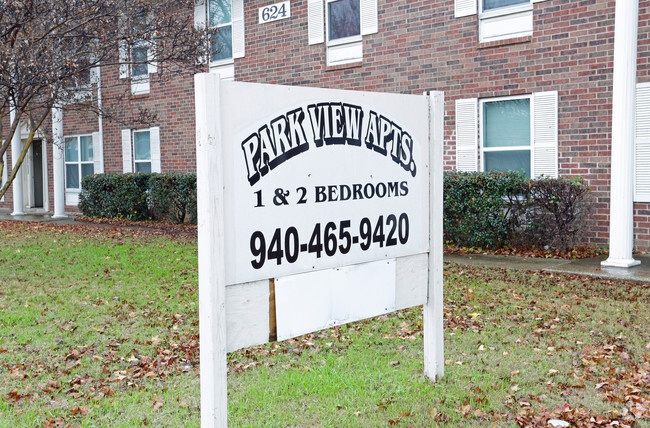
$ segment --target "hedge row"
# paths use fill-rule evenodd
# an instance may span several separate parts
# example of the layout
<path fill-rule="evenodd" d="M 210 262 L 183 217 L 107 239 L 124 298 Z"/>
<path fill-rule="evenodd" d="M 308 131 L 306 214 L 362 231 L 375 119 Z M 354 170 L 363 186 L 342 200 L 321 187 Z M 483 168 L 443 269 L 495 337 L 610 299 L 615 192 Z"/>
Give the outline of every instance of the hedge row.
<path fill-rule="evenodd" d="M 485 172 L 481 173 L 447 172 L 444 176 L 444 234 L 447 241 L 463 246 L 496 248 L 506 246 L 546 246 L 555 248 L 568 249 L 580 242 L 588 209 L 587 199 L 590 189 L 579 179 L 527 179 L 521 172 Z M 79 207 L 84 216 L 95 217 L 122 218 L 130 220 L 143 220 L 155 218 L 165 218 L 181 223 L 188 221 L 196 223 L 196 174 L 165 173 L 136 173 L 132 174 L 102 174 L 87 176 L 83 179 Z"/>
<path fill-rule="evenodd" d="M 90 217 L 111 218 L 122 218 L 135 221 L 154 219 L 167 219 L 180 223 L 188 221 L 196 224 L 196 174 L 167 173 L 163 174 L 150 173 L 118 174 L 107 173 L 85 176 L 82 181 L 82 189 L 79 202 L 79 208 L 83 215 Z"/>
<path fill-rule="evenodd" d="M 493 248 L 507 246 L 532 246 L 568 249 L 581 242 L 589 207 L 588 201 L 589 189 L 580 178 L 543 178 L 531 180 L 519 172 L 485 172 L 481 173 L 449 172 L 444 176 L 444 231 L 446 240 L 462 246 L 475 246 Z"/>

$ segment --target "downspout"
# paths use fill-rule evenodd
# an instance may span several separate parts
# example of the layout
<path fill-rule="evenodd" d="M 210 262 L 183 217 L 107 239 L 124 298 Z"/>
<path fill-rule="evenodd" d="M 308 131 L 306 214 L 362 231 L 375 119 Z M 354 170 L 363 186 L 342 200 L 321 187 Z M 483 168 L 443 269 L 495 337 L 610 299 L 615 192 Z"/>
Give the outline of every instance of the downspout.
<path fill-rule="evenodd" d="M 97 96 L 98 118 L 98 126 L 99 140 L 101 144 L 102 153 L 101 154 L 101 163 L 103 167 L 103 150 L 104 145 L 103 132 L 103 123 L 102 100 L 101 72 L 101 63 L 98 63 L 97 68 L 96 74 L 97 82 Z"/>

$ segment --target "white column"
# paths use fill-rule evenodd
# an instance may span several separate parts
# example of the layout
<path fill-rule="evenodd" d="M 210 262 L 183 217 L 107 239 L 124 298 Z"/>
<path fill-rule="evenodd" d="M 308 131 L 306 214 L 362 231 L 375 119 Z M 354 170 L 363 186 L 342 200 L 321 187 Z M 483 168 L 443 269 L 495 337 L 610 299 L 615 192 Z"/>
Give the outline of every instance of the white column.
<path fill-rule="evenodd" d="M 24 215 L 23 206 L 24 208 L 23 193 L 23 186 L 22 173 L 18 172 L 12 184 L 13 194 L 13 211 L 11 215 L 17 216 L 20 215 Z M 17 161 L 20 156 L 22 149 L 20 126 L 18 126 L 14 134 L 11 142 L 12 158 L 12 171 L 15 170 Z M 16 115 L 13 107 L 10 111 L 10 124 L 13 125 Z"/>
<path fill-rule="evenodd" d="M 52 216 L 53 219 L 60 218 L 66 218 L 65 211 L 65 186 L 64 173 L 65 167 L 64 152 L 63 129 L 63 112 L 61 106 L 56 105 L 52 110 L 53 151 L 53 176 L 54 198 L 54 213 Z"/>
<path fill-rule="evenodd" d="M 609 258 L 602 262 L 603 266 L 630 267 L 641 263 L 632 258 L 634 240 L 633 236 L 634 158 L 635 119 L 636 113 L 636 76 L 638 20 L 639 0 L 617 0 L 615 10 L 615 26 L 613 86 L 612 125 L 610 209 L 610 247 Z"/>

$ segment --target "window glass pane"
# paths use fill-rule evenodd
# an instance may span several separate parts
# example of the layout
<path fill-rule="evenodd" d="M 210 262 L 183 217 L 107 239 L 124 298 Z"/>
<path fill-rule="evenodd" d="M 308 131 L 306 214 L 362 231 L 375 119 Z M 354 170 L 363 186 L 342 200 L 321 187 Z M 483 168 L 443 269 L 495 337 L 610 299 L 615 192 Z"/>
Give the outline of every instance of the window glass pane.
<path fill-rule="evenodd" d="M 81 159 L 84 162 L 93 161 L 93 149 L 92 136 L 80 136 Z"/>
<path fill-rule="evenodd" d="M 522 4 L 526 4 L 530 3 L 530 0 L 483 0 L 483 10 L 485 11 L 493 9 L 515 5 Z"/>
<path fill-rule="evenodd" d="M 145 172 L 150 173 L 151 171 L 151 163 L 149 162 L 136 162 L 135 165 L 135 172 Z"/>
<path fill-rule="evenodd" d="M 231 14 L 231 0 L 209 0 L 209 26 L 212 27 L 229 23 L 232 21 Z"/>
<path fill-rule="evenodd" d="M 347 37 L 360 35 L 360 9 L 359 0 L 340 0 L 328 3 L 328 24 L 329 40 L 334 40 Z"/>
<path fill-rule="evenodd" d="M 485 147 L 529 146 L 531 138 L 530 131 L 530 99 L 526 98 L 524 99 L 517 99 L 500 101 L 488 102 L 483 103 L 483 121 L 484 127 L 483 136 L 484 138 L 483 143 Z"/>
<path fill-rule="evenodd" d="M 133 63 L 132 68 L 132 72 L 133 76 L 144 76 L 148 75 L 148 66 L 147 62 L 148 58 L 148 50 L 146 46 L 132 47 L 132 59 Z"/>
<path fill-rule="evenodd" d="M 72 165 L 66 165 L 66 188 L 75 189 L 79 189 L 79 167 L 77 163 Z"/>
<path fill-rule="evenodd" d="M 510 170 L 517 171 L 522 170 L 525 172 L 526 176 L 530 178 L 530 150 L 516 150 L 512 151 L 484 152 L 485 164 L 485 171 L 506 171 Z"/>
<path fill-rule="evenodd" d="M 76 162 L 79 160 L 78 155 L 78 148 L 77 137 L 70 137 L 65 139 L 65 162 Z"/>
<path fill-rule="evenodd" d="M 151 156 L 150 151 L 150 135 L 149 131 L 145 131 L 141 132 L 134 132 L 134 160 L 150 160 Z"/>
<path fill-rule="evenodd" d="M 88 164 L 81 164 L 81 178 L 85 177 L 85 176 L 94 174 L 94 164 L 90 163 Z"/>
<path fill-rule="evenodd" d="M 216 34 L 211 35 L 211 42 L 212 40 L 211 49 L 212 53 L 211 57 L 212 61 L 215 61 L 232 58 L 232 26 L 228 26 L 220 27 Z"/>

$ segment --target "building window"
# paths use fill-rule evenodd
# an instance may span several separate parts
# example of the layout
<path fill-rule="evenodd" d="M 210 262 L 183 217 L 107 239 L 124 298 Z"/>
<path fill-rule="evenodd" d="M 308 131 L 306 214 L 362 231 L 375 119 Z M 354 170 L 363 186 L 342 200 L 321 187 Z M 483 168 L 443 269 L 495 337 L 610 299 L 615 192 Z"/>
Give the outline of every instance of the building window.
<path fill-rule="evenodd" d="M 531 106 L 530 97 L 495 100 L 481 100 L 482 146 L 483 171 L 496 171 L 521 170 L 525 172 L 526 176 L 530 177 L 531 173 Z"/>
<path fill-rule="evenodd" d="M 151 172 L 151 155 L 150 132 L 148 129 L 143 131 L 134 131 L 133 136 L 134 172 Z"/>
<path fill-rule="evenodd" d="M 475 98 L 455 100 L 455 130 L 456 170 L 461 171 L 492 171 L 523 170 L 528 177 L 558 177 L 558 95 L 557 91 L 535 93 L 524 96 L 504 98 L 491 98 L 479 100 Z"/>
<path fill-rule="evenodd" d="M 145 43 L 138 43 L 132 47 L 131 51 L 132 65 L 131 64 L 132 78 L 135 79 L 139 79 L 148 78 L 149 71 L 148 60 L 148 49 Z"/>
<path fill-rule="evenodd" d="M 231 0 L 208 0 L 208 8 L 209 28 L 216 30 L 216 33 L 211 35 L 211 62 L 228 60 L 232 60 L 232 7 Z"/>
<path fill-rule="evenodd" d="M 523 4 L 529 4 L 531 0 L 482 0 L 482 10 L 485 11 L 497 9 L 516 5 Z"/>
<path fill-rule="evenodd" d="M 478 15 L 479 41 L 483 43 L 532 36 L 533 32 L 533 4 L 546 0 L 455 0 L 454 4 L 455 12 L 455 17 Z"/>
<path fill-rule="evenodd" d="M 244 11 L 243 0 L 195 0 L 194 21 L 197 28 L 211 30 L 208 62 L 211 72 L 219 73 L 222 79 L 230 80 L 234 79 L 234 59 L 243 58 L 245 53 L 244 18 Z"/>
<path fill-rule="evenodd" d="M 120 79 L 130 79 L 132 95 L 137 95 L 148 94 L 150 91 L 150 74 L 157 73 L 156 50 L 156 43 L 151 40 L 140 40 L 133 42 L 128 42 L 124 40 L 119 42 L 119 75 Z M 132 24 L 137 26 L 144 25 L 145 16 L 139 18 Z"/>
<path fill-rule="evenodd" d="M 308 33 L 310 45 L 319 44 L 326 41 L 326 51 L 327 65 L 332 66 L 361 62 L 363 58 L 363 36 L 378 33 L 378 19 L 377 0 L 308 0 Z"/>
<path fill-rule="evenodd" d="M 361 36 L 360 11 L 360 4 L 359 0 L 331 0 L 327 2 L 328 41 L 334 41 L 350 37 Z"/>
<path fill-rule="evenodd" d="M 92 135 L 80 135 L 82 136 L 67 137 L 64 139 L 65 149 L 65 177 L 66 189 L 73 190 L 81 190 L 81 181 L 84 176 L 94 174 L 93 140 Z"/>
<path fill-rule="evenodd" d="M 161 173 L 160 138 L 160 127 L 152 127 L 152 128 L 137 130 L 122 130 L 122 143 L 123 173 L 140 172 L 148 172 Z"/>

